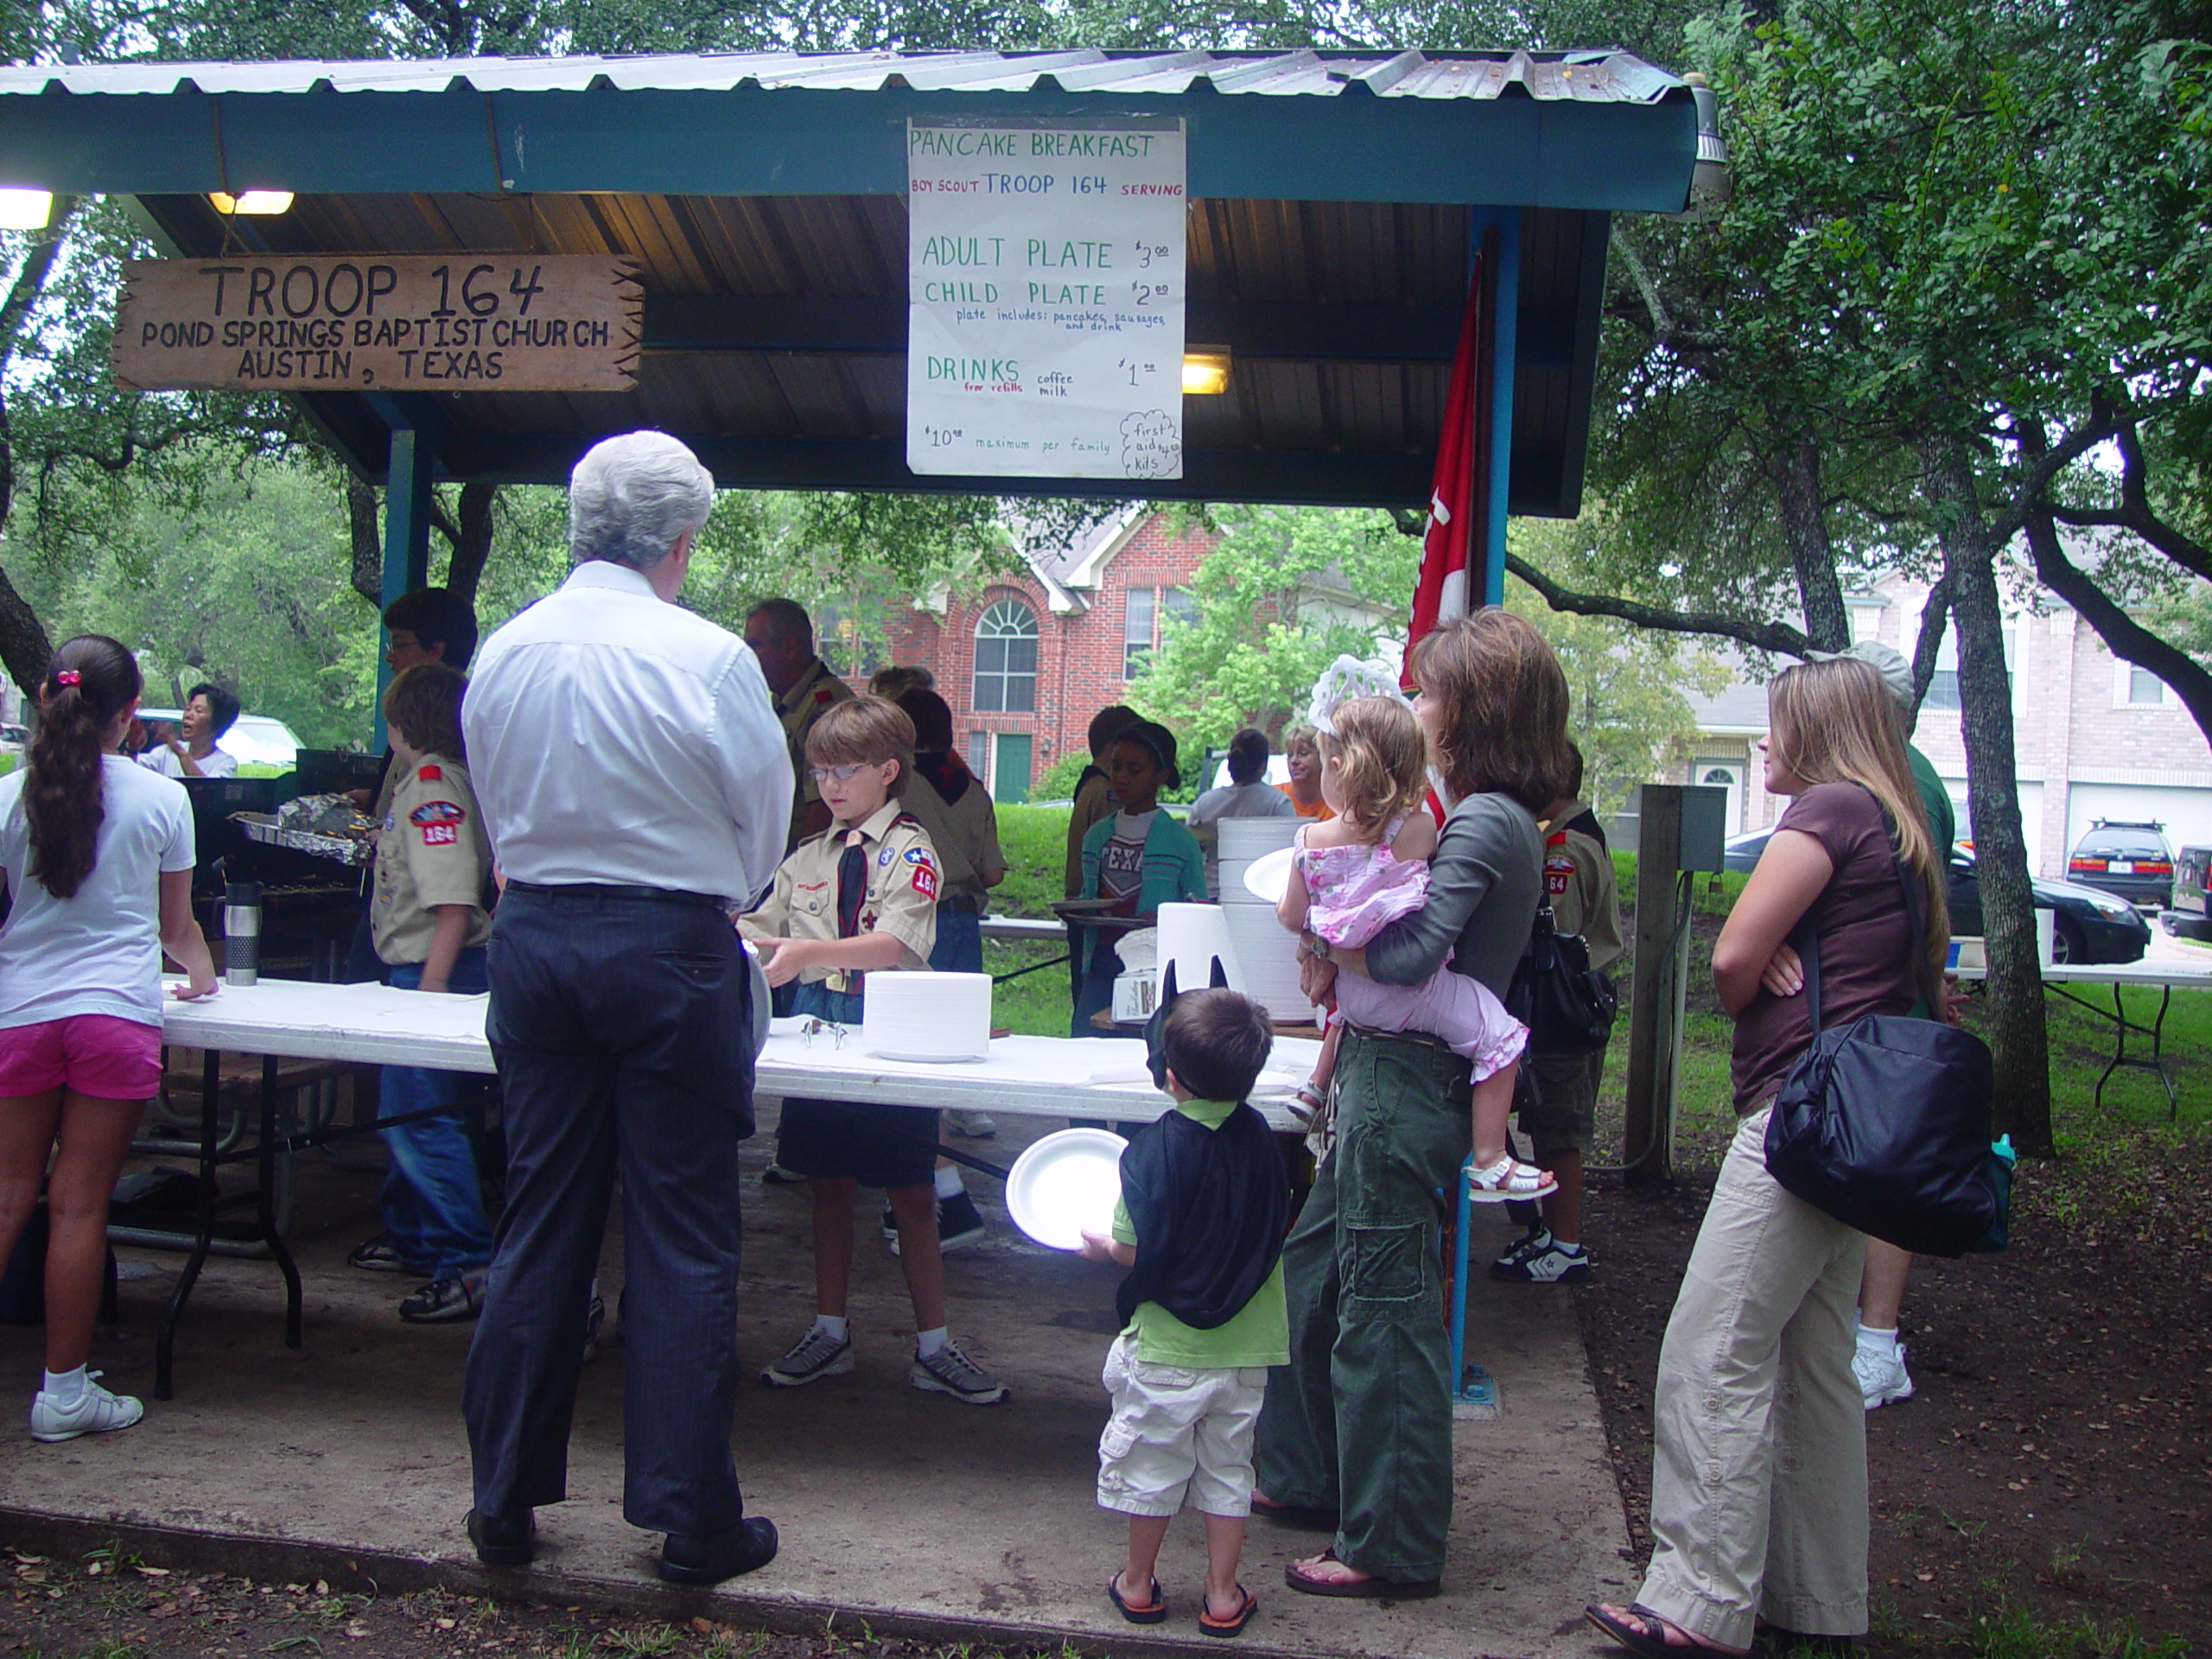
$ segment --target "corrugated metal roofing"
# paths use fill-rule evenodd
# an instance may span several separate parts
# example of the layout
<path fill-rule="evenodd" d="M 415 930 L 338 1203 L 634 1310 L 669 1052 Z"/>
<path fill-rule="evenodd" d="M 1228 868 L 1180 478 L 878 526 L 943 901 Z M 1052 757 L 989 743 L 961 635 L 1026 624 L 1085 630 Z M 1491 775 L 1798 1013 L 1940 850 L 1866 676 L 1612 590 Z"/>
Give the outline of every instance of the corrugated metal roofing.
<path fill-rule="evenodd" d="M 1120 54 L 1087 49 L 1035 53 L 760 53 L 624 57 L 484 58 L 409 60 L 47 64 L 0 68 L 0 94 L 294 94 L 326 89 L 339 92 L 576 92 L 607 86 L 624 91 L 726 91 L 738 88 L 995 92 L 1045 91 L 1181 96 L 1203 86 L 1227 94 L 1490 100 L 1514 89 L 1540 101 L 1649 104 L 1683 83 L 1625 52 L 1324 54 L 1318 53 Z"/>

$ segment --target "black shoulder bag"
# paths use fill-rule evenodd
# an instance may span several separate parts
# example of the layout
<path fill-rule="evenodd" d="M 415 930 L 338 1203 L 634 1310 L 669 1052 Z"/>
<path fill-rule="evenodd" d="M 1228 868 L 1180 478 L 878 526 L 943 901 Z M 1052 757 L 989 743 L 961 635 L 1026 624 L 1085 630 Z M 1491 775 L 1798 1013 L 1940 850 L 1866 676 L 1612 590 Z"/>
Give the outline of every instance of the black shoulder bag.
<path fill-rule="evenodd" d="M 1784 1189 L 1859 1231 L 1916 1254 L 1956 1256 L 2003 1237 L 2005 1206 L 1992 1147 L 1993 1075 L 1990 1052 L 1977 1037 L 1934 1018 L 1872 1014 L 1832 1029 L 1822 1030 L 1818 940 L 1809 914 L 1793 939 L 1801 957 L 1815 1039 L 1777 1094 L 1766 1130 L 1764 1154 L 1769 1172 Z M 1897 865 L 1911 929 L 1913 961 L 1930 1009 L 1937 1006 L 1936 988 L 1929 986 L 1919 895 L 1900 861 Z"/>
<path fill-rule="evenodd" d="M 1529 1027 L 1529 1051 L 1533 1054 L 1573 1054 L 1601 1051 L 1608 1043 L 1618 1009 L 1618 995 L 1608 976 L 1591 965 L 1587 944 L 1580 936 L 1559 934 L 1548 903 L 1540 903 L 1527 944 L 1505 1000 L 1507 1010 Z"/>

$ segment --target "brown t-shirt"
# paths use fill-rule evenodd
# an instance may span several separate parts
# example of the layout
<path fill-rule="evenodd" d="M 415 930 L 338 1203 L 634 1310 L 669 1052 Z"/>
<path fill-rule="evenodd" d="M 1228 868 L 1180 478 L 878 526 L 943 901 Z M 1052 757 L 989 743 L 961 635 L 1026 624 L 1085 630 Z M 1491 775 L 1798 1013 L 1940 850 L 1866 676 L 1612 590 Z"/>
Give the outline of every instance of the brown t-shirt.
<path fill-rule="evenodd" d="M 1815 785 L 1796 798 L 1776 827 L 1809 834 L 1820 842 L 1834 864 L 1834 874 L 1808 911 L 1818 938 L 1823 1028 L 1834 1027 L 1872 1014 L 1904 1014 L 1917 998 L 1910 930 L 1891 841 L 1878 805 L 1870 791 L 1853 783 Z M 1736 1020 L 1732 1067 L 1735 1109 L 1742 1116 L 1762 1105 L 1778 1088 L 1814 1039 L 1808 995 L 1777 997 L 1762 988 Z"/>

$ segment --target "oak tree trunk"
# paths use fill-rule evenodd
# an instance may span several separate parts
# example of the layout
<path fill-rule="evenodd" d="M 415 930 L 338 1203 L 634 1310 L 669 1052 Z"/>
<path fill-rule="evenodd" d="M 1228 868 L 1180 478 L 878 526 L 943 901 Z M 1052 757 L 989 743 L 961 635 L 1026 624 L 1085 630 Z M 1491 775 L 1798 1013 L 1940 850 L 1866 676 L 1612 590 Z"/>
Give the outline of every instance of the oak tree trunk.
<path fill-rule="evenodd" d="M 1808 435 L 1800 433 L 1782 445 L 1768 467 L 1777 497 L 1783 529 L 1795 571 L 1807 636 L 1815 649 L 1840 652 L 1851 644 L 1848 617 L 1821 494 L 1818 447 Z"/>
<path fill-rule="evenodd" d="M 1936 435 L 1923 444 L 1926 488 L 1938 525 L 1952 620 L 1958 639 L 1960 696 L 1987 966 L 1986 1033 L 1995 1060 L 1997 1126 L 2023 1154 L 2049 1156 L 2053 1150 L 2047 1032 L 2029 870 L 2018 802 L 2011 685 L 2004 654 L 2003 619 L 1989 529 L 1978 499 L 1971 461 L 1956 439 Z"/>

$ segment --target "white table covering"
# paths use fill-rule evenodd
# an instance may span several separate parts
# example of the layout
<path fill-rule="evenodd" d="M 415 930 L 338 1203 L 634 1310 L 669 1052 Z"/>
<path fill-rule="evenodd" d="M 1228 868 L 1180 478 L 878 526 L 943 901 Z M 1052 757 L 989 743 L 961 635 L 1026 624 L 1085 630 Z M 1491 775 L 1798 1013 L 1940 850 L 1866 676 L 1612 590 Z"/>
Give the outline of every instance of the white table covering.
<path fill-rule="evenodd" d="M 1102 1116 L 1124 1120 L 1156 1115 L 1166 1104 L 1144 1072 L 1141 1041 L 1015 1036 L 995 1039 L 982 1060 L 945 1064 L 890 1061 L 866 1052 L 858 1030 L 848 1030 L 840 1043 L 829 1032 L 772 1034 L 759 1062 L 755 1085 L 760 1092 L 1051 1118 Z M 211 1000 L 164 1003 L 164 1039 L 171 1045 L 238 1052 L 488 1072 L 494 1068 L 484 1032 L 486 995 L 435 995 L 370 984 L 340 985 L 265 978 L 250 988 L 223 987 Z M 1277 1129 L 1300 1128 L 1286 1109 L 1290 1090 L 1309 1073 L 1319 1045 L 1308 1039 L 1280 1039 L 1254 1101 Z"/>

